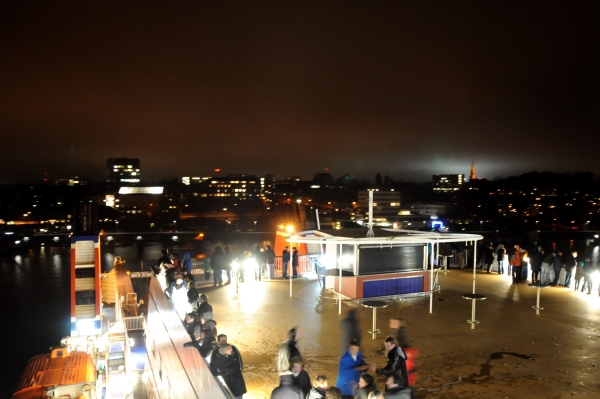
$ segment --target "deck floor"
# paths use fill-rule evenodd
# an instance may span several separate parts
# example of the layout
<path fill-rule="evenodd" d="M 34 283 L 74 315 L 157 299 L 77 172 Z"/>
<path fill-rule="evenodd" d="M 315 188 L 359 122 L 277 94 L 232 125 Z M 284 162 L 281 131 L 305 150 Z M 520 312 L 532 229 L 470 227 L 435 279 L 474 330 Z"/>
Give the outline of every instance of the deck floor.
<path fill-rule="evenodd" d="M 418 381 L 415 387 L 415 398 L 461 398 L 472 397 L 495 398 L 564 398 L 573 396 L 600 397 L 600 377 L 597 365 L 600 360 L 600 299 L 597 293 L 587 295 L 565 288 L 552 287 L 541 290 L 541 315 L 535 315 L 536 289 L 521 283 L 513 286 L 509 277 L 477 272 L 477 293 L 487 295 L 487 300 L 478 302 L 476 318 L 481 323 L 472 331 L 467 321 L 471 316 L 471 302 L 462 298 L 462 294 L 472 292 L 473 270 L 451 269 L 447 276 L 440 275 L 441 292 L 434 294 L 433 313 L 429 314 L 429 297 L 407 297 L 408 302 L 398 301 L 378 311 L 378 327 L 383 331 L 374 341 L 366 331 L 372 324 L 372 310 L 350 302 L 343 302 L 342 315 L 338 315 L 338 305 L 331 299 L 319 300 L 319 283 L 314 280 L 297 279 L 293 281 L 293 297 L 289 296 L 289 279 L 257 282 L 248 280 L 240 285 L 237 297 L 235 284 L 223 287 L 201 286 L 199 291 L 208 295 L 213 307 L 219 333 L 227 333 L 230 342 L 238 347 L 244 359 L 244 375 L 248 390 L 244 398 L 270 398 L 270 392 L 279 384 L 274 362 L 277 348 L 285 339 L 286 331 L 295 325 L 301 329 L 301 338 L 298 345 L 305 361 L 305 369 L 311 377 L 323 374 L 328 376 L 330 385 L 335 385 L 340 350 L 339 339 L 339 322 L 350 308 L 357 308 L 363 335 L 361 351 L 367 362 L 374 362 L 379 366 L 385 365 L 385 355 L 379 352 L 387 335 L 389 317 L 404 317 L 408 322 L 407 335 L 413 346 L 420 351 Z"/>

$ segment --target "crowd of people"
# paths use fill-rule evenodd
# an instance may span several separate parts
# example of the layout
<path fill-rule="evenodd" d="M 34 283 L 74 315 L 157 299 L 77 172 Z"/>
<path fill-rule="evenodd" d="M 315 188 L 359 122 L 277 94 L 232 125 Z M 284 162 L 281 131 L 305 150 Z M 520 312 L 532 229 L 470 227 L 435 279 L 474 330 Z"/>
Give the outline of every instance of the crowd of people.
<path fill-rule="evenodd" d="M 345 348 L 340 358 L 338 374 L 334 386 L 330 386 L 328 376 L 319 375 L 312 380 L 304 367 L 301 354 L 297 345 L 301 335 L 297 327 L 288 331 L 288 339 L 280 346 L 277 357 L 277 365 L 281 384 L 272 391 L 271 399 L 410 399 L 415 397 L 412 387 L 416 378 L 415 362 L 416 352 L 406 341 L 404 321 L 400 318 L 391 318 L 390 323 L 391 334 L 385 341 L 385 349 L 387 353 L 387 361 L 385 367 L 378 368 L 374 363 L 368 364 L 364 359 L 360 351 L 361 334 L 356 316 L 356 312 L 353 308 L 340 323 L 342 344 Z M 382 390 L 378 389 L 377 383 L 385 385 Z"/>
<path fill-rule="evenodd" d="M 489 274 L 495 269 L 498 274 L 506 274 L 512 276 L 513 284 L 528 280 L 529 268 L 531 269 L 531 282 L 554 286 L 573 287 L 577 291 L 592 293 L 594 275 L 596 271 L 600 271 L 600 264 L 595 266 L 590 258 L 579 259 L 577 251 L 571 250 L 558 250 L 548 251 L 538 244 L 529 252 L 518 244 L 515 244 L 513 250 L 509 253 L 503 244 L 499 243 L 496 247 L 490 241 L 479 258 L 479 266 L 481 270 L 485 268 Z M 598 284 L 598 293 L 600 296 L 600 284 Z"/>
<path fill-rule="evenodd" d="M 195 347 L 206 362 L 214 376 L 221 376 L 235 398 L 242 398 L 243 394 L 247 392 L 242 372 L 243 368 L 243 361 L 239 350 L 233 345 L 228 342 L 227 334 L 217 334 L 217 322 L 214 317 L 214 312 L 206 294 L 200 293 L 196 287 L 195 279 L 191 271 L 192 266 L 189 254 L 185 252 L 183 262 L 177 254 L 170 254 L 166 249 L 159 261 L 159 266 L 153 267 L 159 284 L 172 303 L 174 309 L 179 316 L 191 339 L 184 347 Z M 228 251 L 221 254 L 225 255 Z"/>
<path fill-rule="evenodd" d="M 405 325 L 402 319 L 393 317 L 390 321 L 391 336 L 386 339 L 387 362 L 385 367 L 377 368 L 375 364 L 367 364 L 360 353 L 361 334 L 356 315 L 356 310 L 352 309 L 340 323 L 342 347 L 338 374 L 334 386 L 330 386 L 328 376 L 318 375 L 312 380 L 305 368 L 298 345 L 301 335 L 300 330 L 296 328 L 289 330 L 287 339 L 279 348 L 276 360 L 280 383 L 271 393 L 271 399 L 371 399 L 394 398 L 409 399 L 413 397 L 414 371 L 414 359 L 410 359 L 408 353 L 413 353 L 404 333 Z M 221 376 L 235 398 L 241 398 L 247 391 L 243 375 L 243 361 L 239 350 L 227 340 L 227 334 L 218 334 L 213 307 L 206 294 L 199 292 L 193 275 L 190 256 L 186 252 L 182 258 L 165 250 L 154 269 L 157 279 L 190 336 L 190 341 L 184 346 L 196 348 L 215 376 Z M 254 254 L 246 252 L 234 259 L 227 248 L 223 251 L 217 246 L 209 261 L 213 272 L 215 286 L 228 284 L 232 278 L 227 265 L 242 259 L 250 259 L 267 267 L 267 278 L 269 278 L 269 268 L 274 262 L 274 254 L 268 246 L 264 251 L 257 250 Z M 221 283 L 217 274 L 226 274 L 227 281 Z M 262 278 L 262 267 L 259 273 L 254 273 L 256 279 Z M 381 390 L 376 386 L 379 381 L 385 387 Z M 289 253 L 288 262 L 294 259 L 294 254 Z M 244 279 L 243 271 L 237 277 Z"/>

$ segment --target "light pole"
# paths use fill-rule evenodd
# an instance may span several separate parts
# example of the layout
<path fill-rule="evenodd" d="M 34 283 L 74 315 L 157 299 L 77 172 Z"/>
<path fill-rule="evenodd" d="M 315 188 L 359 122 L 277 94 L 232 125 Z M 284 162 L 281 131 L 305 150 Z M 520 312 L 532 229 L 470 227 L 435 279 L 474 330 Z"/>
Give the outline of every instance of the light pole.
<path fill-rule="evenodd" d="M 292 297 L 292 290 L 293 270 L 292 264 L 293 262 L 293 246 L 291 241 L 290 244 L 290 250 L 289 255 L 290 259 L 288 263 L 288 274 L 290 282 L 290 297 Z M 286 229 L 287 231 L 290 235 L 293 233 L 294 229 L 292 225 L 288 225 Z"/>

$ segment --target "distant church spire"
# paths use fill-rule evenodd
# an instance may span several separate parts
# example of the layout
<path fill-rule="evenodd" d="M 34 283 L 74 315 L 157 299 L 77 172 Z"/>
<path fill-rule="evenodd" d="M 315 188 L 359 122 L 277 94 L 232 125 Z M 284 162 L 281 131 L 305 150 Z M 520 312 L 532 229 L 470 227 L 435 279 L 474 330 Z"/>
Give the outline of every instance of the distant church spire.
<path fill-rule="evenodd" d="M 472 161 L 472 164 L 470 174 L 470 180 L 475 180 L 476 178 L 476 171 L 474 163 L 474 161 Z"/>

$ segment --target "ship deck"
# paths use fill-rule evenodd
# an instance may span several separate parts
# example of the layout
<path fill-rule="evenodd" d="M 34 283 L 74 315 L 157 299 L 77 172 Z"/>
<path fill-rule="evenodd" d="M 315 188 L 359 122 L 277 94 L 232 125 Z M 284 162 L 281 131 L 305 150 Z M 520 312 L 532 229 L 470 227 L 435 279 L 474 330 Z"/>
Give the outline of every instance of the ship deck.
<path fill-rule="evenodd" d="M 275 370 L 275 358 L 278 346 L 285 340 L 286 331 L 295 326 L 301 329 L 301 338 L 298 345 L 305 362 L 305 369 L 312 378 L 322 374 L 328 376 L 330 386 L 335 385 L 340 351 L 339 338 L 339 322 L 350 308 L 357 309 L 363 337 L 360 349 L 366 361 L 384 366 L 386 359 L 381 350 L 388 331 L 389 317 L 403 317 L 407 323 L 407 336 L 413 347 L 419 350 L 419 376 L 415 388 L 415 398 L 511 397 L 564 397 L 578 395 L 600 396 L 600 389 L 597 366 L 600 350 L 600 298 L 596 292 L 589 296 L 560 286 L 541 289 L 541 310 L 538 316 L 532 306 L 536 305 L 536 289 L 524 283 L 512 284 L 508 276 L 477 272 L 477 293 L 486 295 L 487 299 L 477 303 L 476 319 L 480 321 L 473 330 L 467 322 L 471 317 L 471 302 L 462 298 L 462 294 L 472 292 L 472 269 L 451 269 L 447 275 L 440 274 L 441 292 L 434 294 L 433 313 L 429 313 L 429 296 L 406 297 L 401 301 L 394 301 L 377 312 L 377 325 L 383 331 L 373 340 L 367 330 L 371 327 L 372 310 L 350 301 L 343 301 L 342 315 L 338 315 L 338 306 L 333 299 L 319 299 L 320 286 L 317 280 L 293 279 L 293 296 L 289 296 L 289 280 L 280 280 L 256 282 L 250 279 L 240 285 L 237 297 L 235 284 L 221 287 L 201 283 L 199 291 L 208 295 L 209 301 L 213 306 L 218 332 L 227 334 L 230 342 L 238 347 L 244 359 L 244 375 L 248 391 L 244 398 L 269 398 L 271 390 L 278 385 L 278 376 Z M 139 297 L 143 299 L 143 279 L 133 283 Z"/>

